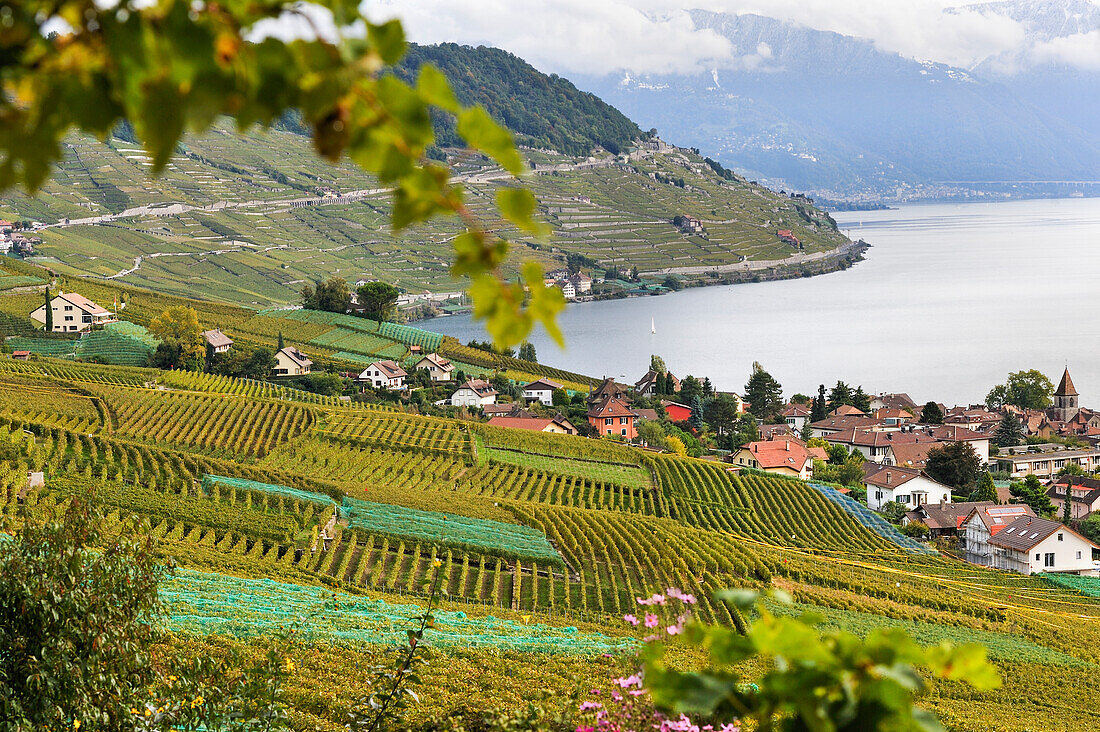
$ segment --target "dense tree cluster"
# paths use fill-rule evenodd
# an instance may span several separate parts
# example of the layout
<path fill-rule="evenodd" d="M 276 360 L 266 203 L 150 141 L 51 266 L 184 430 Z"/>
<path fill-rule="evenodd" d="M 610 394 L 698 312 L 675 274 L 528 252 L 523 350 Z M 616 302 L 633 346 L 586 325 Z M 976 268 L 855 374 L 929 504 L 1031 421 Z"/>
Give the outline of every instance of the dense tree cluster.
<path fill-rule="evenodd" d="M 626 116 L 594 95 L 580 91 L 569 81 L 553 74 L 547 76 L 516 56 L 497 48 L 461 46 L 450 42 L 433 46 L 411 45 L 395 73 L 410 82 L 422 64 L 431 63 L 441 70 L 450 82 L 460 103 L 482 105 L 495 120 L 514 132 L 519 144 L 531 147 L 552 149 L 565 154 L 577 156 L 587 155 L 598 145 L 616 154 L 628 147 L 633 140 L 646 136 Z M 439 114 L 434 118 L 438 144 L 444 147 L 462 147 L 466 145 L 456 133 L 455 119 L 449 115 Z"/>

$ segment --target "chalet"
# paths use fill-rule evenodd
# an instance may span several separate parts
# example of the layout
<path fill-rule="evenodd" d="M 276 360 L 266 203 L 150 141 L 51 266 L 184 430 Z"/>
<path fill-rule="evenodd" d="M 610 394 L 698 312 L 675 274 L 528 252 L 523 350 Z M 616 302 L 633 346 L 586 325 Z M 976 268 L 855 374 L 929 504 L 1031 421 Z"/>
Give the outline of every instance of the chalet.
<path fill-rule="evenodd" d="M 791 230 L 787 229 L 777 230 L 777 235 L 780 240 L 786 243 L 796 246 L 801 246 L 801 241 Z"/>
<path fill-rule="evenodd" d="M 661 400 L 661 404 L 665 410 L 668 419 L 673 422 L 681 422 L 689 420 L 691 415 L 691 408 L 686 405 L 668 400 Z"/>
<path fill-rule="evenodd" d="M 82 332 L 91 330 L 93 326 L 115 322 L 114 314 L 88 299 L 76 293 L 60 293 L 50 301 L 52 313 L 52 332 Z M 44 326 L 46 321 L 46 307 L 44 303 L 30 314 L 30 318 Z"/>
<path fill-rule="evenodd" d="M 1068 464 L 1077 464 L 1086 472 L 1092 472 L 1100 468 L 1100 449 L 1095 448 L 1079 449 L 1069 449 L 1058 443 L 1002 448 L 994 460 L 998 471 L 1009 473 L 1012 478 L 1019 478 L 1033 474 L 1041 478 L 1050 478 Z"/>
<path fill-rule="evenodd" d="M 218 354 L 227 352 L 233 344 L 232 340 L 218 329 L 204 331 L 202 335 L 207 346 L 213 353 Z"/>
<path fill-rule="evenodd" d="M 447 359 L 436 353 L 431 353 L 424 356 L 417 361 L 414 368 L 418 370 L 427 370 L 433 382 L 442 382 L 451 381 L 455 366 Z"/>
<path fill-rule="evenodd" d="M 1051 572 L 1096 576 L 1097 571 L 1093 562 L 1093 551 L 1100 551 L 1100 547 L 1059 522 L 1037 517 L 1020 517 L 987 540 L 991 549 L 990 564 L 992 568 L 1028 574 Z"/>
<path fill-rule="evenodd" d="M 801 431 L 809 421 L 811 415 L 810 411 L 806 406 L 798 404 L 790 404 L 780 413 L 787 425 L 796 431 Z"/>
<path fill-rule="evenodd" d="M 912 414 L 918 414 L 918 405 L 906 393 L 881 393 L 871 399 L 870 404 L 871 410 L 874 411 L 884 408 L 900 409 L 908 411 Z"/>
<path fill-rule="evenodd" d="M 597 388 L 590 393 L 587 398 L 588 405 L 591 405 L 611 398 L 626 399 L 629 390 L 625 385 L 617 383 L 614 378 L 609 378 L 604 379 Z"/>
<path fill-rule="evenodd" d="M 1027 504 L 1012 504 L 1010 505 L 976 506 L 963 521 L 960 539 L 960 548 L 968 562 L 984 566 L 991 566 L 992 551 L 988 540 L 1021 517 L 1035 517 L 1034 511 Z"/>
<path fill-rule="evenodd" d="M 656 394 L 657 380 L 661 373 L 651 369 L 634 385 L 635 395 L 648 397 Z M 665 372 L 668 378 L 672 379 L 672 391 L 677 393 L 680 389 L 680 380 L 669 372 Z"/>
<path fill-rule="evenodd" d="M 518 403 L 499 403 L 487 404 L 482 406 L 483 414 L 487 417 L 511 417 L 534 418 L 534 414 L 522 408 Z"/>
<path fill-rule="evenodd" d="M 834 416 L 811 423 L 813 437 L 826 438 L 831 434 L 854 429 L 864 429 L 885 430 L 885 427 L 874 418 L 865 416 Z"/>
<path fill-rule="evenodd" d="M 812 477 L 815 454 L 800 441 L 793 439 L 778 439 L 774 440 L 752 442 L 745 445 L 727 459 L 733 465 L 761 470 L 765 472 L 807 479 Z"/>
<path fill-rule="evenodd" d="M 1067 492 L 1070 494 L 1071 519 L 1083 519 L 1100 507 L 1100 480 L 1082 476 L 1063 476 L 1051 484 L 1046 493 L 1056 507 L 1055 515 L 1061 517 L 1063 513 Z"/>
<path fill-rule="evenodd" d="M 931 435 L 913 431 L 883 431 L 863 429 L 851 429 L 826 435 L 823 438 L 831 444 L 843 445 L 848 451 L 857 450 L 862 453 L 867 460 L 885 465 L 890 458 L 891 448 L 895 445 L 901 444 L 938 443 Z"/>
<path fill-rule="evenodd" d="M 947 538 L 958 536 L 966 519 L 975 508 L 986 508 L 998 505 L 993 502 L 965 502 L 953 503 L 945 501 L 938 503 L 923 504 L 905 514 L 901 521 L 903 525 L 917 521 L 925 524 L 929 528 L 931 536 Z"/>
<path fill-rule="evenodd" d="M 950 487 L 929 478 L 922 471 L 909 468 L 864 464 L 865 475 L 864 482 L 867 489 L 867 506 L 874 510 L 881 510 L 883 505 L 892 501 L 907 507 L 915 508 L 927 504 L 949 503 L 951 499 L 951 491 Z"/>
<path fill-rule="evenodd" d="M 573 435 L 577 434 L 577 428 L 560 413 L 552 418 L 492 417 L 488 424 L 495 426 L 513 429 L 519 429 L 549 433 Z"/>
<path fill-rule="evenodd" d="M 409 374 L 398 364 L 392 360 L 384 360 L 371 363 L 358 377 L 358 381 L 371 384 L 374 388 L 393 390 L 404 390 L 406 386 L 406 378 Z"/>
<path fill-rule="evenodd" d="M 495 404 L 498 392 L 489 382 L 481 379 L 470 379 L 463 383 L 450 397 L 451 406 L 481 407 Z"/>
<path fill-rule="evenodd" d="M 563 385 L 549 379 L 541 378 L 523 386 L 523 397 L 525 401 L 530 402 L 538 401 L 545 405 L 549 406 L 553 404 L 553 393 L 557 390 L 564 389 Z"/>
<path fill-rule="evenodd" d="M 609 398 L 592 406 L 587 413 L 589 424 L 602 436 L 616 435 L 628 440 L 633 440 L 637 435 L 635 423 L 636 417 L 635 413 L 627 406 L 625 401 L 619 398 Z"/>
<path fill-rule="evenodd" d="M 964 426 L 952 424 L 946 424 L 935 428 L 930 431 L 931 436 L 943 443 L 958 442 L 964 442 L 970 445 L 981 460 L 983 464 L 989 464 L 990 435 L 972 430 Z"/>
<path fill-rule="evenodd" d="M 914 418 L 913 414 L 908 410 L 892 407 L 883 407 L 874 411 L 872 416 L 886 427 L 901 427 L 912 422 Z"/>
<path fill-rule="evenodd" d="M 941 446 L 938 442 L 919 442 L 915 443 L 893 443 L 889 445 L 883 464 L 922 469 L 926 467 L 929 452 L 934 448 Z"/>
<path fill-rule="evenodd" d="M 277 377 L 300 376 L 309 374 L 312 366 L 312 361 L 304 354 L 295 347 L 289 346 L 283 348 L 276 352 L 275 357 L 276 362 L 273 373 Z"/>

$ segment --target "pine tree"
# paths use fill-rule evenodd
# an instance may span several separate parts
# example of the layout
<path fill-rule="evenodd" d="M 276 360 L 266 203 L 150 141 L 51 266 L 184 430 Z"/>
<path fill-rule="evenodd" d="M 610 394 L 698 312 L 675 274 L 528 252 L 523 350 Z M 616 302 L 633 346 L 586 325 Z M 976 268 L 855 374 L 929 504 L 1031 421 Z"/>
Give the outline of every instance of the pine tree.
<path fill-rule="evenodd" d="M 819 385 L 817 396 L 812 401 L 810 422 L 816 422 L 821 421 L 827 418 L 828 414 L 826 392 L 824 385 Z"/>
<path fill-rule="evenodd" d="M 782 388 L 778 381 L 762 368 L 759 363 L 754 363 L 753 372 L 745 388 L 745 397 L 750 404 L 749 411 L 760 420 L 766 421 L 777 416 L 783 404 L 782 399 Z"/>
<path fill-rule="evenodd" d="M 969 495 L 969 500 L 973 502 L 985 502 L 987 501 L 998 502 L 998 497 L 995 485 L 991 474 L 985 471 L 980 478 L 978 487 Z"/>
<path fill-rule="evenodd" d="M 283 335 L 280 329 L 278 333 L 277 347 L 281 352 L 285 347 L 285 343 Z"/>
<path fill-rule="evenodd" d="M 702 400 L 700 396 L 696 395 L 692 400 L 691 409 L 691 413 L 689 419 L 690 426 L 697 432 L 702 430 L 704 425 L 702 404 Z"/>
<path fill-rule="evenodd" d="M 942 410 L 938 404 L 933 401 L 929 401 L 924 406 L 920 415 L 919 420 L 922 424 L 933 425 L 943 424 L 944 415 Z"/>
<path fill-rule="evenodd" d="M 1019 419 L 1012 412 L 1006 412 L 992 435 L 992 441 L 999 447 L 1009 447 L 1022 444 L 1025 440 L 1023 427 Z"/>

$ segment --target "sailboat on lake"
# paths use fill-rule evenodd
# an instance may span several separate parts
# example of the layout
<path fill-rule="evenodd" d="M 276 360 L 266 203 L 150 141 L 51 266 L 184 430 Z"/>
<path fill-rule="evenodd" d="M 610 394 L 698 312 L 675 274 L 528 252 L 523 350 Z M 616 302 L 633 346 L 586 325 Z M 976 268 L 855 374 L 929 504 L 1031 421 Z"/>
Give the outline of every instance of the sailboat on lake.
<path fill-rule="evenodd" d="M 655 334 L 656 333 L 655 324 L 655 319 L 651 317 L 651 334 Z"/>

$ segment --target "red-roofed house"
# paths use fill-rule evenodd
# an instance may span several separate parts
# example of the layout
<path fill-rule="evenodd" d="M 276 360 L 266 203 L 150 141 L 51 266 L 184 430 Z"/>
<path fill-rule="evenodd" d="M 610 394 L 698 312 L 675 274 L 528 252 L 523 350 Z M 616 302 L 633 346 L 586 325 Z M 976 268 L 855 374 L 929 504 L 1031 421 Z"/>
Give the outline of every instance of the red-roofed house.
<path fill-rule="evenodd" d="M 790 404 L 782 411 L 781 415 L 787 424 L 794 430 L 800 432 L 809 420 L 811 415 L 810 411 L 806 406 L 798 404 Z"/>
<path fill-rule="evenodd" d="M 787 243 L 797 246 L 801 244 L 800 240 L 790 229 L 777 230 L 777 235 L 779 239 Z"/>
<path fill-rule="evenodd" d="M 602 436 L 616 435 L 628 440 L 633 440 L 637 435 L 635 424 L 636 414 L 620 398 L 609 398 L 592 406 L 587 413 L 589 423 Z"/>
<path fill-rule="evenodd" d="M 989 539 L 1021 517 L 1035 517 L 1034 511 L 1027 504 L 1011 504 L 975 507 L 963 521 L 960 551 L 964 552 L 967 561 L 984 566 L 990 566 L 992 554 Z"/>
<path fill-rule="evenodd" d="M 761 470 L 766 472 L 808 479 L 812 477 L 814 455 L 801 441 L 794 439 L 775 439 L 775 440 L 751 442 L 745 445 L 728 459 L 733 465 Z"/>
<path fill-rule="evenodd" d="M 482 407 L 495 403 L 498 392 L 490 382 L 480 379 L 470 379 L 460 385 L 450 398 L 451 406 Z"/>
<path fill-rule="evenodd" d="M 114 314 L 88 299 L 76 293 L 60 293 L 51 300 L 53 332 L 81 332 L 89 330 L 95 325 L 115 322 Z M 44 325 L 46 321 L 46 307 L 44 303 L 30 314 L 31 319 Z"/>
<path fill-rule="evenodd" d="M 573 435 L 578 434 L 575 426 L 559 413 L 553 418 L 494 417 L 487 423 L 493 426 L 551 433 Z"/>
<path fill-rule="evenodd" d="M 864 463 L 865 481 L 867 489 L 867 506 L 874 510 L 881 510 L 883 505 L 893 501 L 910 508 L 914 508 L 926 504 L 951 503 L 951 491 L 950 487 L 933 480 L 918 470 L 893 466 L 881 466 L 870 463 Z"/>

